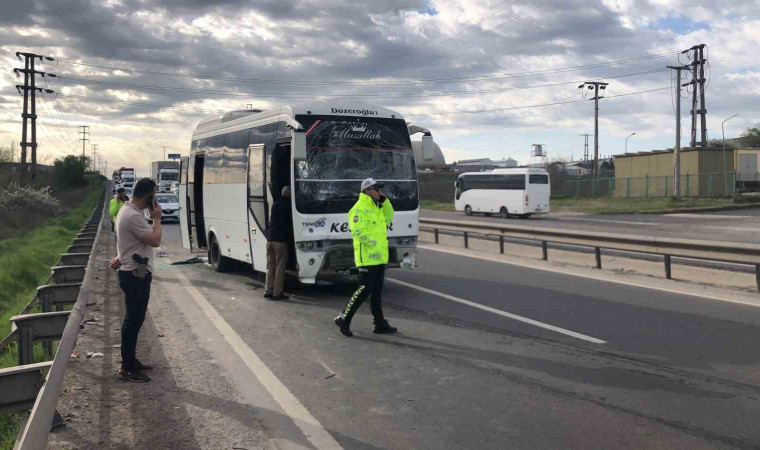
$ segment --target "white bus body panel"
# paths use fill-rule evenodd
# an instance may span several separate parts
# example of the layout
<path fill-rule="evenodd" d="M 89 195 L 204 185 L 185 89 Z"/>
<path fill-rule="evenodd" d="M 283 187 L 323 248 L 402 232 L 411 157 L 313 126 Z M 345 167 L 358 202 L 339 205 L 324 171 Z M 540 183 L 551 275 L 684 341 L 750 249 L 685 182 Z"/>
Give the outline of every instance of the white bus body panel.
<path fill-rule="evenodd" d="M 250 254 L 247 213 L 247 188 L 245 183 L 236 183 L 234 184 L 205 184 L 203 192 L 204 218 L 206 229 L 206 236 L 209 237 L 212 233 L 216 236 L 221 254 L 226 257 L 246 262 L 246 255 Z"/>

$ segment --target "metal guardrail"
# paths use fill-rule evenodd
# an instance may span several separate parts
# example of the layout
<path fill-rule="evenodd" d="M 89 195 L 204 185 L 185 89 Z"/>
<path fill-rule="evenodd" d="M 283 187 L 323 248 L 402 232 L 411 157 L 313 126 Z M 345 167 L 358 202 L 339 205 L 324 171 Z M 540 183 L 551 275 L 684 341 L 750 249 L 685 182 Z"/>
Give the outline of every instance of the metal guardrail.
<path fill-rule="evenodd" d="M 548 243 L 562 244 L 594 248 L 597 269 L 602 269 L 601 249 L 615 250 L 646 254 L 662 255 L 664 259 L 665 277 L 671 280 L 671 257 L 679 257 L 742 264 L 754 265 L 758 292 L 760 292 L 760 245 L 756 244 L 656 237 L 636 235 L 625 235 L 613 233 L 570 230 L 519 225 L 506 225 L 481 222 L 420 218 L 419 222 L 421 231 L 433 231 L 435 238 L 435 244 L 439 243 L 439 231 L 462 233 L 465 248 L 469 248 L 469 240 L 473 234 L 498 237 L 500 253 L 504 253 L 504 237 L 542 242 L 542 260 L 548 260 Z"/>
<path fill-rule="evenodd" d="M 0 370 L 0 412 L 17 412 L 33 409 L 14 448 L 22 449 L 40 449 L 45 447 L 54 417 L 60 419 L 55 409 L 63 378 L 80 329 L 89 292 L 88 286 L 94 283 L 95 260 L 91 256 L 98 247 L 95 243 L 104 224 L 104 213 L 107 209 L 108 194 L 108 183 L 104 187 L 104 195 L 68 251 L 62 255 L 45 285 L 38 287 L 35 296 L 20 314 L 10 318 L 13 325 L 11 334 L 0 342 L 0 352 L 14 337 L 18 344 L 19 366 Z M 33 363 L 34 342 L 41 341 L 50 358 L 52 357 L 52 341 L 60 341 L 54 360 L 41 363 Z M 43 313 L 27 314 L 38 302 Z M 74 303 L 72 311 L 61 311 L 63 306 Z M 42 372 L 49 369 L 46 377 Z"/>

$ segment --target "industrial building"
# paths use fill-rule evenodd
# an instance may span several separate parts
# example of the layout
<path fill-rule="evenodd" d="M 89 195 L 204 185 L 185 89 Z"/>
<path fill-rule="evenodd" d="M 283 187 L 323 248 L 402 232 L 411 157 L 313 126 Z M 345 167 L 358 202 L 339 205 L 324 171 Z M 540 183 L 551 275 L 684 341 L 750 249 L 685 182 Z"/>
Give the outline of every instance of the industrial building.
<path fill-rule="evenodd" d="M 716 147 L 681 148 L 680 168 L 681 188 L 681 196 L 686 197 L 715 196 L 724 196 L 733 195 L 735 191 L 735 155 L 733 149 Z M 618 197 L 664 197 L 673 195 L 674 172 L 673 149 L 615 155 L 616 176 L 613 196 Z"/>

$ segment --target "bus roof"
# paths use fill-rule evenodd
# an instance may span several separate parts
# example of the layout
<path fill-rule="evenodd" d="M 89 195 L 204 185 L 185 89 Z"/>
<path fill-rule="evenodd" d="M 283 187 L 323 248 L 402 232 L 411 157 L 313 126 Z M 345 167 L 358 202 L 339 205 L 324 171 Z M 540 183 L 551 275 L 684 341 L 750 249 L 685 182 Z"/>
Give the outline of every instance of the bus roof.
<path fill-rule="evenodd" d="M 505 168 L 495 169 L 491 171 L 473 172 L 468 172 L 462 173 L 458 176 L 460 177 L 465 175 L 470 176 L 485 175 L 502 174 L 506 175 L 511 174 L 517 175 L 522 174 L 549 174 L 546 170 L 542 168 L 535 168 L 525 167 L 523 168 Z"/>
<path fill-rule="evenodd" d="M 328 101 L 319 99 L 314 101 L 276 108 L 268 111 L 231 111 L 221 115 L 210 116 L 199 122 L 193 134 L 193 140 L 236 131 L 273 122 L 284 121 L 294 128 L 301 129 L 300 124 L 294 120 L 294 116 L 307 114 L 320 115 L 328 115 L 391 118 L 404 119 L 403 115 L 395 111 L 375 105 L 355 100 L 334 100 Z"/>

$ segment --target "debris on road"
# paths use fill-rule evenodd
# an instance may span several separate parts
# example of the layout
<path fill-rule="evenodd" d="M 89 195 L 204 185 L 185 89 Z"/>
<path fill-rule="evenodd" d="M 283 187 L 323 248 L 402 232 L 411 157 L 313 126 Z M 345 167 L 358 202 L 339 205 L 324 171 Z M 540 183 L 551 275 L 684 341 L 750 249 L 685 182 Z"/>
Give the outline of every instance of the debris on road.
<path fill-rule="evenodd" d="M 79 352 L 75 351 L 73 353 L 72 351 L 71 357 L 72 359 L 79 358 L 80 354 Z"/>
<path fill-rule="evenodd" d="M 196 256 L 182 261 L 177 261 L 170 264 L 173 265 L 178 265 L 193 264 L 206 263 L 207 258 L 199 257 Z"/>
<path fill-rule="evenodd" d="M 104 357 L 104 354 L 100 352 L 94 352 L 88 351 L 86 355 L 87 360 L 88 359 L 93 358 Z"/>
<path fill-rule="evenodd" d="M 155 256 L 158 258 L 161 258 L 168 257 L 168 253 L 166 252 L 160 251 L 162 252 L 157 252 Z"/>
<path fill-rule="evenodd" d="M 336 376 L 337 374 L 334 373 L 330 375 L 326 377 L 325 378 L 325 379 L 329 379 Z"/>

